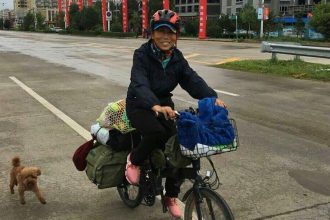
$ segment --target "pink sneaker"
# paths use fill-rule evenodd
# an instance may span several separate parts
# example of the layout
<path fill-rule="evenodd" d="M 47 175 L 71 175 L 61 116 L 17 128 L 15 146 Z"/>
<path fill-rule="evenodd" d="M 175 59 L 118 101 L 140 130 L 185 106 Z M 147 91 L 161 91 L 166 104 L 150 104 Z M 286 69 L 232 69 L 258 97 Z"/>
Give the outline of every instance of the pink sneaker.
<path fill-rule="evenodd" d="M 165 197 L 165 204 L 167 207 L 171 215 L 175 218 L 181 218 L 181 210 L 178 204 L 177 203 L 176 198 L 169 197 Z"/>
<path fill-rule="evenodd" d="M 128 182 L 133 185 L 138 184 L 140 179 L 140 170 L 139 166 L 136 166 L 132 164 L 130 158 L 131 154 L 130 153 L 127 157 L 127 162 L 125 171 L 125 175 Z"/>

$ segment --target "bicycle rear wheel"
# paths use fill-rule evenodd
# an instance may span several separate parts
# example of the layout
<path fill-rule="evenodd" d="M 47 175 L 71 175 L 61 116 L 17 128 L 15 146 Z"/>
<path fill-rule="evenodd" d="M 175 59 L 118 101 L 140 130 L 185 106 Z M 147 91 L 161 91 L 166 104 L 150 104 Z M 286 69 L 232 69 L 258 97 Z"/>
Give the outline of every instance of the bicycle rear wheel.
<path fill-rule="evenodd" d="M 203 201 L 200 204 L 196 199 L 194 192 L 191 193 L 187 199 L 184 214 L 184 219 L 187 220 L 197 219 L 202 220 L 200 219 L 225 220 L 234 220 L 234 217 L 228 205 L 222 197 L 217 193 L 207 188 L 198 189 Z M 198 218 L 197 209 L 199 206 L 201 214 L 201 219 Z"/>
<path fill-rule="evenodd" d="M 143 196 L 140 187 L 137 185 L 132 185 L 125 181 L 124 183 L 116 187 L 119 194 L 125 205 L 131 208 L 134 208 L 140 205 L 143 199 Z"/>

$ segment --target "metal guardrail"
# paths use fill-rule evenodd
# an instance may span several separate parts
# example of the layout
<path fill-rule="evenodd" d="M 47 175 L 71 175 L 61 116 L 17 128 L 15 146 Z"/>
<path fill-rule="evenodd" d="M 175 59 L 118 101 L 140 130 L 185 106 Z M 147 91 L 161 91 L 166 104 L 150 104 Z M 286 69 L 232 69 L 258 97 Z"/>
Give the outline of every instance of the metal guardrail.
<path fill-rule="evenodd" d="M 320 58 L 330 58 L 330 48 L 320 47 L 303 46 L 295 44 L 280 43 L 276 43 L 262 42 L 261 51 L 261 52 L 266 53 L 264 52 L 272 53 L 272 58 L 276 58 L 276 53 L 283 54 L 288 54 L 295 55 L 299 60 L 299 56 L 319 57 Z"/>

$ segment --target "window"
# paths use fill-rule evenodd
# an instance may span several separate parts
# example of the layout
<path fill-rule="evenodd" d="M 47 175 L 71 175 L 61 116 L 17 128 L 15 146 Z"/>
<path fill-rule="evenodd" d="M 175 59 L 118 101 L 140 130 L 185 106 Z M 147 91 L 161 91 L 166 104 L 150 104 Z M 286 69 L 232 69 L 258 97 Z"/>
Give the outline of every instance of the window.
<path fill-rule="evenodd" d="M 280 12 L 287 12 L 288 11 L 288 7 L 286 6 L 281 6 L 280 8 Z"/>
<path fill-rule="evenodd" d="M 207 3 L 220 3 L 220 0 L 207 0 Z"/>
<path fill-rule="evenodd" d="M 181 0 L 181 4 L 186 4 L 186 0 Z"/>
<path fill-rule="evenodd" d="M 199 12 L 199 5 L 195 5 L 194 8 L 194 12 Z"/>
<path fill-rule="evenodd" d="M 175 3 L 176 4 L 180 4 L 180 0 L 176 0 Z"/>
<path fill-rule="evenodd" d="M 184 6 L 181 7 L 181 12 L 184 13 L 186 12 L 186 7 Z"/>
<path fill-rule="evenodd" d="M 192 6 L 188 6 L 187 8 L 187 12 L 192 12 Z"/>
<path fill-rule="evenodd" d="M 188 4 L 194 3 L 193 2 L 193 0 L 188 0 Z"/>

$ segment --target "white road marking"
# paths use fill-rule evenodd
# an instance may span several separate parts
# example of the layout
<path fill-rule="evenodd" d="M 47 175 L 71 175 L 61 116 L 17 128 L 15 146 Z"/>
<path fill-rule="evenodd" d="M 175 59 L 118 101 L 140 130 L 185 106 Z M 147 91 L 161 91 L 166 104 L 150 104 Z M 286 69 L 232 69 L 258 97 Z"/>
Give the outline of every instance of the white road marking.
<path fill-rule="evenodd" d="M 197 102 L 194 102 L 190 101 L 177 97 L 173 97 L 173 99 L 177 100 L 190 104 L 194 106 L 197 106 Z"/>
<path fill-rule="evenodd" d="M 227 94 L 225 95 L 235 96 L 236 97 L 241 95 L 233 93 L 232 93 L 220 90 L 216 90 L 216 89 L 214 90 L 218 93 Z"/>
<path fill-rule="evenodd" d="M 90 140 L 91 139 L 91 135 L 89 131 L 88 131 L 80 125 L 65 114 L 57 108 L 35 92 L 30 88 L 20 81 L 15 77 L 11 76 L 10 79 L 12 80 L 30 95 L 38 101 L 45 107 L 49 110 L 64 122 L 86 140 Z"/>

